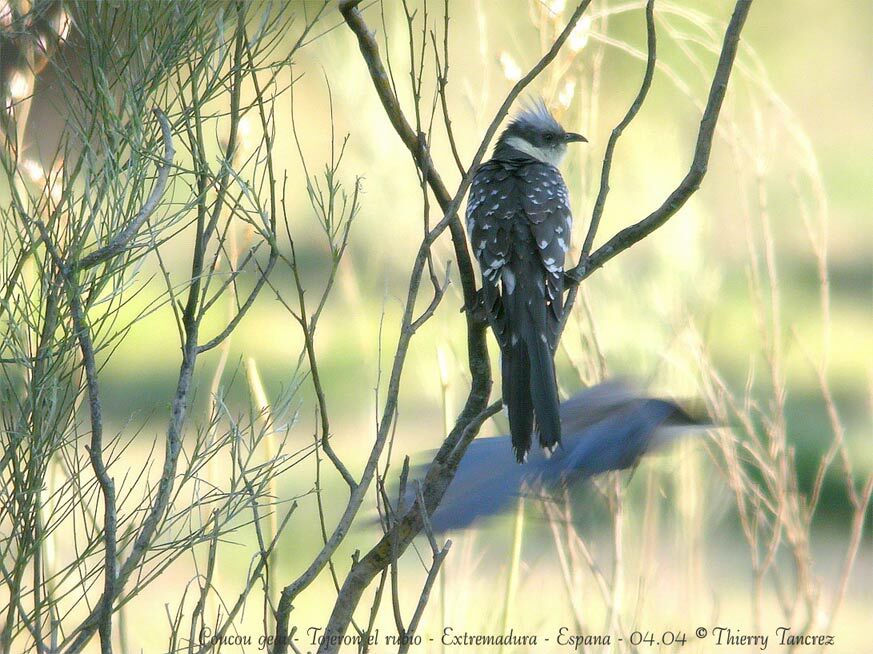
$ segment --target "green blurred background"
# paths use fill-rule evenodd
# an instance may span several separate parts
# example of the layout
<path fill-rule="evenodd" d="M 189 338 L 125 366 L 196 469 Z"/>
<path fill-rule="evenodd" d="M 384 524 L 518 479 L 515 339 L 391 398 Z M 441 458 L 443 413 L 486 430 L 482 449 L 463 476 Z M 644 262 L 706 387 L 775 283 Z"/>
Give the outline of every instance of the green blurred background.
<path fill-rule="evenodd" d="M 873 103 L 873 4 L 858 0 L 826 4 L 805 0 L 788 4 L 760 1 L 753 6 L 744 34 L 741 53 L 702 190 L 665 226 L 585 281 L 594 329 L 610 375 L 628 375 L 652 383 L 657 390 L 684 396 L 696 394 L 699 372 L 688 330 L 700 336 L 714 366 L 739 393 L 749 381 L 766 399 L 769 373 L 750 278 L 753 257 L 763 266 L 766 223 L 778 272 L 781 317 L 775 328 L 785 355 L 788 430 L 804 490 L 832 439 L 812 362 L 821 362 L 829 342 L 827 372 L 859 479 L 873 471 L 870 411 L 873 352 L 871 299 Z M 332 422 L 334 447 L 358 474 L 374 434 L 380 395 L 376 379 L 390 365 L 409 273 L 421 232 L 421 195 L 413 165 L 378 102 L 354 39 L 333 7 L 315 31 L 320 37 L 302 50 L 285 77 L 302 75 L 293 88 L 294 113 L 309 168 L 322 168 L 330 148 L 329 80 L 336 139 L 349 135 L 341 173 L 349 190 L 356 176 L 363 176 L 362 208 L 316 341 Z M 618 146 L 607 207 L 595 246 L 657 207 L 687 170 L 715 56 L 699 43 L 708 28 L 720 35 L 733 3 L 703 0 L 659 4 L 659 69 L 648 102 Z M 544 96 L 568 129 L 585 133 L 591 143 L 571 152 L 564 167 L 576 218 L 575 253 L 586 232 L 607 137 L 636 92 L 644 65 L 632 52 L 645 50 L 642 3 L 592 3 L 594 24 L 530 90 Z M 517 72 L 533 65 L 570 10 L 560 2 L 478 0 L 451 3 L 449 103 L 460 156 L 467 163 Z M 395 450 L 410 453 L 436 447 L 444 434 L 444 417 L 456 411 L 467 390 L 463 317 L 456 283 L 430 323 L 415 338 L 404 375 Z M 105 414 L 116 432 L 143 425 L 141 454 L 161 435 L 180 359 L 172 313 L 167 308 L 137 323 L 102 372 Z M 277 301 L 265 293 L 232 336 L 222 384 L 235 407 L 248 406 L 243 361 L 255 359 L 269 399 L 276 402 L 295 386 L 301 339 L 298 326 Z M 747 603 L 745 563 L 723 480 L 713 470 L 704 447 L 682 449 L 700 467 L 705 531 L 712 544 L 707 598 L 730 609 Z M 291 95 L 277 99 L 275 157 L 288 174 L 287 204 L 306 278 L 317 289 L 326 275 L 327 251 L 309 203 L 290 126 Z M 502 589 L 511 528 L 502 523 L 485 532 L 491 539 L 466 536 L 446 574 L 456 591 L 456 615 Z M 400 3 L 384 2 L 384 29 L 378 4 L 363 11 L 395 69 L 404 106 L 411 110 L 405 18 Z M 827 476 L 820 520 L 821 575 L 829 579 L 847 536 L 848 507 L 839 474 Z M 289 580 L 318 548 L 314 500 L 307 496 L 285 541 L 278 579 Z M 559 356 L 560 385 L 567 396 L 588 380 L 577 371 L 590 352 L 591 326 L 579 309 Z M 830 281 L 830 321 L 826 326 L 821 312 L 818 265 L 800 212 L 810 206 L 814 225 L 827 221 Z M 854 633 L 871 601 L 873 550 L 869 534 L 864 541 L 845 613 Z M 312 387 L 305 381 L 291 403 L 299 412 L 288 439 L 293 450 L 310 444 L 314 432 Z M 199 360 L 191 423 L 203 423 L 220 351 Z M 334 597 L 326 578 L 292 618 L 301 628 L 322 623 Z M 449 189 L 460 180 L 442 130 L 435 129 L 434 156 Z M 313 487 L 312 466 L 301 465 L 282 483 L 282 496 L 304 494 Z M 548 545 L 532 535 L 522 588 L 537 593 L 535 570 Z M 329 526 L 344 502 L 344 485 L 328 471 L 324 480 Z M 336 559 L 374 543 L 374 532 L 361 526 Z M 679 465 L 669 460 L 654 462 L 669 501 L 677 496 L 669 480 Z M 183 272 L 191 252 L 181 240 L 165 252 L 172 268 Z M 227 560 L 222 576 L 237 579 L 248 564 L 248 556 Z M 661 558 L 665 580 L 679 567 L 665 541 Z M 51 107 L 33 109 L 32 125 L 50 124 Z M 436 246 L 441 270 L 453 256 L 445 238 Z M 291 294 L 292 277 L 280 268 L 273 285 Z M 483 431 L 502 434 L 507 424 L 499 415 Z M 818 205 L 813 182 L 818 171 L 827 206 Z M 223 324 L 224 308 L 216 307 L 205 329 Z M 743 134 L 745 150 L 733 151 L 736 133 Z M 603 57 L 592 96 L 594 62 Z M 631 498 L 643 488 L 639 478 L 631 483 Z M 430 2 L 429 11 L 439 17 L 442 5 Z M 166 585 L 143 597 L 154 602 Z M 671 615 L 666 602 L 653 616 Z M 613 10 L 607 25 L 595 18 Z M 434 86 L 425 83 L 425 107 Z"/>
<path fill-rule="evenodd" d="M 827 421 L 814 373 L 802 350 L 820 360 L 822 327 L 816 263 L 795 199 L 794 183 L 807 190 L 799 161 L 808 154 L 794 142 L 781 112 L 742 75 L 754 66 L 743 54 L 731 84 L 725 115 L 704 187 L 662 230 L 611 262 L 586 282 L 600 342 L 611 373 L 650 378 L 664 363 L 683 321 L 690 315 L 700 327 L 717 368 L 740 389 L 752 368 L 763 377 L 759 328 L 750 305 L 749 262 L 743 204 L 756 203 L 754 177 L 759 174 L 765 187 L 782 298 L 782 336 L 787 364 L 791 432 L 801 458 L 817 460 L 827 436 Z M 822 8 L 811 1 L 785 6 L 759 2 L 752 9 L 742 44 L 755 50 L 771 84 L 817 156 L 827 203 L 832 308 L 829 377 L 861 471 L 873 467 L 869 420 L 871 341 L 871 224 L 873 123 L 867 118 L 873 101 L 871 48 L 868 33 L 873 17 L 870 3 L 852 2 Z M 330 139 L 326 77 L 330 82 L 336 138 L 350 135 L 341 171 L 349 190 L 357 174 L 363 177 L 362 211 L 352 230 L 352 246 L 342 265 L 336 294 L 329 304 L 316 341 L 339 442 L 372 433 L 379 333 L 382 324 L 383 367 L 389 360 L 421 223 L 420 189 L 410 159 L 383 113 L 353 39 L 336 12 L 328 12 L 321 30 L 337 26 L 305 48 L 294 62 L 296 119 L 309 166 L 316 170 L 326 161 Z M 707 77 L 698 74 L 660 24 L 659 58 L 685 81 L 693 99 L 686 98 L 664 71 L 659 71 L 646 106 L 619 144 L 608 203 L 597 243 L 654 209 L 683 175 L 689 163 Z M 541 55 L 540 31 L 531 18 L 539 3 L 481 1 L 452 4 L 449 101 L 461 159 L 470 160 L 486 126 L 513 82 L 505 76 L 509 60 L 525 71 Z M 643 67 L 638 59 L 592 37 L 557 80 L 548 71 L 533 85 L 530 95 L 543 94 L 569 128 L 585 133 L 591 143 L 571 152 L 564 167 L 576 216 L 574 247 L 584 238 L 606 139 L 636 90 Z M 452 397 L 463 398 L 464 334 L 458 291 L 454 287 L 432 323 L 416 339 L 405 379 L 399 431 L 405 444 L 438 444 L 443 424 L 436 350 L 443 348 L 453 376 Z M 137 325 L 104 372 L 108 415 L 120 426 L 132 416 L 163 412 L 177 370 L 178 354 L 170 312 L 162 311 Z M 229 362 L 254 357 L 272 398 L 290 386 L 301 343 L 297 326 L 278 303 L 265 296 L 233 335 Z M 309 204 L 290 128 L 290 95 L 278 99 L 276 157 L 289 174 L 287 203 L 307 276 L 316 287 L 323 279 L 328 255 Z M 410 106 L 405 20 L 400 6 L 386 3 L 387 53 L 397 70 L 402 99 Z M 608 20 L 608 39 L 645 49 L 642 12 L 632 3 Z M 738 172 L 724 137 L 727 129 L 745 130 L 761 169 Z M 583 83 L 600 45 L 604 59 L 594 125 Z M 434 146 L 441 172 L 450 187 L 459 180 L 441 129 L 435 129 Z M 197 405 L 208 406 L 208 386 L 219 354 L 212 353 L 200 362 Z M 711 28 L 719 30 L 731 6 L 725 2 L 695 2 L 686 7 L 714 17 Z M 565 355 L 560 375 L 565 394 L 580 386 Z M 182 242 L 170 262 L 183 270 L 189 253 Z M 568 107 L 559 97 L 567 81 L 579 79 Z M 291 290 L 291 277 L 280 269 L 274 280 L 279 289 Z M 378 6 L 364 12 L 383 39 Z M 442 265 L 453 257 L 444 239 L 438 246 Z M 684 33 L 694 30 L 665 11 L 672 25 Z M 579 334 L 570 331 L 565 340 L 571 353 Z M 702 55 L 707 75 L 715 58 Z M 594 3 L 594 14 L 616 5 Z M 218 325 L 225 314 L 218 307 L 213 318 Z"/>

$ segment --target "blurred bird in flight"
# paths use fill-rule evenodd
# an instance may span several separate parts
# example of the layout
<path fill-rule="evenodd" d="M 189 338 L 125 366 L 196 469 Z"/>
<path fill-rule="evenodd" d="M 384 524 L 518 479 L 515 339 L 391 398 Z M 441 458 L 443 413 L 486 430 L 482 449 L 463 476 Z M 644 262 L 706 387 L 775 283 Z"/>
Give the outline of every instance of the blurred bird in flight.
<path fill-rule="evenodd" d="M 496 515 L 512 507 L 520 496 L 546 498 L 553 493 L 605 472 L 633 468 L 642 457 L 662 447 L 684 434 L 701 431 L 712 424 L 708 419 L 693 417 L 673 401 L 645 396 L 624 381 L 609 381 L 582 391 L 560 404 L 560 414 L 563 437 L 562 445 L 549 457 L 541 450 L 533 451 L 525 466 L 518 465 L 510 453 L 509 436 L 477 438 L 470 444 L 443 499 L 430 519 L 434 531 L 438 532 L 469 527 L 481 519 Z"/>

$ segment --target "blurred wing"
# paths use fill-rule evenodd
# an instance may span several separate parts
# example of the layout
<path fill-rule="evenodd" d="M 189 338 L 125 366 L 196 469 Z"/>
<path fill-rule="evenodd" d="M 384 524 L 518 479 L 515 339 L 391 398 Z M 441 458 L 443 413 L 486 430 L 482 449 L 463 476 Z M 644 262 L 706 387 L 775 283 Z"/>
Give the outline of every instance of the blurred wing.
<path fill-rule="evenodd" d="M 530 468 L 518 464 L 513 456 L 509 436 L 487 438 L 477 438 L 470 445 L 460 463 L 455 476 L 438 507 L 430 519 L 435 532 L 466 528 L 482 518 L 499 514 L 512 506 L 513 502 L 521 493 L 524 480 L 531 472 Z"/>
<path fill-rule="evenodd" d="M 634 465 L 647 453 L 691 429 L 701 430 L 701 422 L 691 418 L 674 402 L 640 396 L 625 382 L 613 381 L 592 387 L 567 400 L 562 407 L 562 415 L 572 419 L 572 423 L 562 423 L 563 443 L 548 460 L 540 450 L 533 450 L 526 464 L 518 464 L 513 457 L 508 436 L 475 439 L 469 446 L 443 499 L 431 518 L 432 527 L 438 532 L 469 527 L 481 519 L 501 513 L 511 508 L 518 496 L 539 495 L 555 487 L 573 483 L 604 472 L 629 468 Z"/>
<path fill-rule="evenodd" d="M 616 379 L 596 385 L 581 391 L 561 403 L 561 415 L 562 433 L 567 434 L 580 433 L 611 415 L 640 401 L 641 393 L 623 379 Z"/>
<path fill-rule="evenodd" d="M 672 403 L 651 399 L 638 399 L 610 413 L 607 417 L 578 434 L 567 439 L 567 453 L 549 467 L 549 478 L 568 477 L 586 477 L 610 471 L 627 469 L 635 465 L 648 450 L 654 434 L 659 427 L 677 408 Z"/>

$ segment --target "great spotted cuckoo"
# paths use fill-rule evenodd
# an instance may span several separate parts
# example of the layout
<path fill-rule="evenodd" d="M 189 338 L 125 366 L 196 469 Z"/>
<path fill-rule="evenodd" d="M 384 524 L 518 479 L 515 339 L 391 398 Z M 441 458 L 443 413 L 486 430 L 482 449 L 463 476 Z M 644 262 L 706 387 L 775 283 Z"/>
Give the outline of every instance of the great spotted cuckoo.
<path fill-rule="evenodd" d="M 499 137 L 491 159 L 480 166 L 474 175 L 467 207 L 468 234 L 482 273 L 482 299 L 488 320 L 499 344 L 501 355 L 503 403 L 508 413 L 513 448 L 518 462 L 524 461 L 531 446 L 532 434 L 536 429 L 542 447 L 550 454 L 561 441 L 558 391 L 553 360 L 563 314 L 564 262 L 571 236 L 572 218 L 567 189 L 558 167 L 570 142 L 587 141 L 583 136 L 564 130 L 541 101 L 516 115 Z"/>

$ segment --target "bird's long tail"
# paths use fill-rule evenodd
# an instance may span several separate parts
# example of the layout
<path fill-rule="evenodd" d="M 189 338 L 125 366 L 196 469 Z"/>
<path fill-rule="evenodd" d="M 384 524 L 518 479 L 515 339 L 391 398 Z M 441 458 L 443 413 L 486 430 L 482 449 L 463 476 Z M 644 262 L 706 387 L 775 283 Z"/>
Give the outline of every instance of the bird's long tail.
<path fill-rule="evenodd" d="M 552 351 L 547 338 L 544 312 L 539 321 L 531 313 L 531 305 L 523 302 L 513 302 L 507 308 L 509 329 L 508 340 L 503 349 L 502 371 L 503 399 L 507 408 L 513 447 L 518 461 L 522 463 L 531 446 L 531 437 L 535 425 L 539 435 L 540 445 L 551 450 L 559 442 L 561 434 L 558 391 Z"/>
<path fill-rule="evenodd" d="M 525 341 L 518 338 L 505 348 L 502 354 L 502 377 L 503 401 L 508 413 L 512 444 L 517 460 L 523 462 L 531 446 L 531 436 L 533 429 L 534 411 L 530 391 L 530 366 Z"/>
<path fill-rule="evenodd" d="M 560 413 L 560 405 L 552 351 L 544 331 L 528 334 L 528 351 L 530 363 L 530 388 L 540 445 L 545 449 L 552 450 L 560 441 L 561 436 Z"/>

